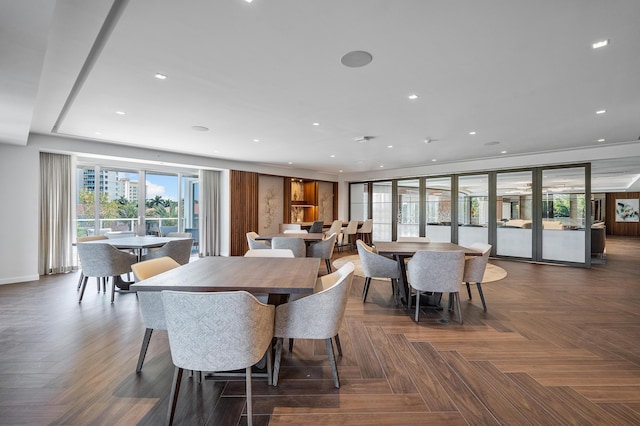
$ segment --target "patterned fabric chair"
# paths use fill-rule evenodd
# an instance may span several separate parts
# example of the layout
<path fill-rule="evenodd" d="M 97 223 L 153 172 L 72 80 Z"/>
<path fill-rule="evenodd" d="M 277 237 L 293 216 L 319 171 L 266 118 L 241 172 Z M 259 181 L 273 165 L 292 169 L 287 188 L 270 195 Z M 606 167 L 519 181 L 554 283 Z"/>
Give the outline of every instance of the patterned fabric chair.
<path fill-rule="evenodd" d="M 336 243 L 337 234 L 333 234 L 325 239 L 316 243 L 311 244 L 307 248 L 306 257 L 315 257 L 319 258 L 324 259 L 327 270 L 327 274 L 332 272 L 331 264 L 331 260 Z"/>
<path fill-rule="evenodd" d="M 137 256 L 129 253 L 123 252 L 106 243 L 77 243 L 77 250 L 82 264 L 83 272 L 83 278 L 80 290 L 79 303 L 82 300 L 87 281 L 89 277 L 112 277 L 112 282 L 111 303 L 113 303 L 115 298 L 115 293 L 116 281 L 122 274 L 126 274 L 132 271 L 131 266 L 137 262 Z"/>
<path fill-rule="evenodd" d="M 288 237 L 274 237 L 271 242 L 272 248 L 275 249 L 289 249 L 293 251 L 295 257 L 306 257 L 306 244 L 302 238 Z"/>
<path fill-rule="evenodd" d="M 397 262 L 394 260 L 378 254 L 373 251 L 373 249 L 361 240 L 357 240 L 356 243 L 363 272 L 365 276 L 365 281 L 363 291 L 363 304 L 366 300 L 372 278 L 387 278 L 391 279 L 392 285 L 392 289 L 394 296 L 397 292 L 397 284 L 400 274 Z"/>
<path fill-rule="evenodd" d="M 142 257 L 143 261 L 167 256 L 173 259 L 181 265 L 189 263 L 191 253 L 191 249 L 193 244 L 193 238 L 170 241 L 157 250 L 148 253 Z"/>
<path fill-rule="evenodd" d="M 77 243 L 92 241 L 99 240 L 103 240 L 109 238 L 105 235 L 93 235 L 91 236 L 77 237 Z M 105 286 L 104 279 L 100 277 L 96 277 L 97 287 L 98 292 L 100 292 L 100 285 L 102 280 L 103 287 Z M 77 286 L 77 290 L 80 290 L 84 276 L 83 272 L 81 271 Z"/>
<path fill-rule="evenodd" d="M 160 292 L 147 291 L 137 293 L 140 309 L 145 327 L 145 331 L 136 369 L 136 373 L 140 374 L 153 330 L 166 330 L 166 322 Z M 181 265 L 171 258 L 167 256 L 137 263 L 131 266 L 137 282 L 154 276 L 180 266 Z"/>
<path fill-rule="evenodd" d="M 169 426 L 173 423 L 183 369 L 199 371 L 226 371 L 245 369 L 246 377 L 247 424 L 252 426 L 252 402 L 251 367 L 263 358 L 266 353 L 269 378 L 271 373 L 271 341 L 273 337 L 274 306 L 262 304 L 252 295 L 244 291 L 201 293 L 163 291 L 161 295 L 165 313 L 171 354 L 175 369 L 167 417 Z"/>
<path fill-rule="evenodd" d="M 308 296 L 280 305 L 276 307 L 274 335 L 277 339 L 273 375 L 273 386 L 277 385 L 280 366 L 283 338 L 298 339 L 320 339 L 325 340 L 327 350 L 332 370 L 335 388 L 339 388 L 340 384 L 333 350 L 332 337 L 337 336 L 342 322 L 353 277 L 354 267 L 353 263 L 348 262 L 330 278 L 338 278 L 336 282 L 328 288 Z M 338 351 L 341 355 L 341 347 Z"/>
<path fill-rule="evenodd" d="M 267 243 L 266 241 L 259 241 L 255 239 L 260 236 L 256 232 L 250 231 L 252 232 L 247 232 L 246 235 L 247 240 L 249 249 L 252 250 L 265 249 L 269 249 L 270 247 Z"/>
<path fill-rule="evenodd" d="M 466 283 L 469 300 L 473 299 L 472 298 L 470 287 L 470 283 L 475 283 L 481 299 L 484 311 L 487 311 L 486 305 L 481 285 L 484 275 L 492 247 L 492 245 L 480 242 L 478 242 L 470 245 L 469 247 L 482 252 L 483 256 L 470 256 L 466 257 L 463 277 L 462 281 Z"/>
<path fill-rule="evenodd" d="M 416 290 L 416 300 L 415 321 L 418 322 L 421 291 L 449 293 L 449 309 L 452 310 L 453 298 L 456 302 L 459 323 L 462 324 L 462 314 L 460 309 L 459 290 L 463 276 L 465 257 L 462 251 L 439 252 L 425 251 L 417 251 L 407 265 L 408 278 L 410 286 Z"/>

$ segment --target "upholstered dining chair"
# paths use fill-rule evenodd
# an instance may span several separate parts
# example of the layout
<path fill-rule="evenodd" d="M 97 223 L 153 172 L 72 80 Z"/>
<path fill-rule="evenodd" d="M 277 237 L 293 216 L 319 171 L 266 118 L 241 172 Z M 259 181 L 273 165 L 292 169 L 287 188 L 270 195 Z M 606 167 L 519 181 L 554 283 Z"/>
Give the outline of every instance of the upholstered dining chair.
<path fill-rule="evenodd" d="M 468 247 L 483 252 L 482 256 L 466 256 L 465 261 L 463 280 L 466 284 L 469 300 L 473 299 L 472 298 L 470 287 L 470 283 L 475 283 L 485 312 L 487 311 L 485 300 L 481 286 L 491 250 L 492 249 L 492 245 L 480 242 L 475 242 Z"/>
<path fill-rule="evenodd" d="M 168 291 L 163 291 L 161 295 L 165 313 L 171 355 L 175 368 L 167 416 L 167 424 L 173 424 L 183 370 L 208 371 L 226 371 L 245 369 L 246 377 L 247 424 L 252 426 L 252 380 L 251 367 L 266 355 L 268 373 L 271 378 L 271 341 L 273 337 L 274 306 L 262 304 L 252 295 L 244 291 L 200 293 Z"/>
<path fill-rule="evenodd" d="M 318 292 L 281 305 L 276 307 L 274 336 L 277 338 L 272 382 L 275 387 L 277 385 L 281 360 L 281 354 L 284 338 L 297 339 L 321 339 L 325 341 L 331 367 L 335 387 L 339 389 L 340 385 L 333 347 L 332 338 L 337 336 L 342 323 L 355 268 L 352 262 L 348 262 L 329 278 L 338 278 L 329 288 L 323 289 Z M 336 339 L 338 346 L 340 341 Z"/>
<path fill-rule="evenodd" d="M 361 240 L 357 240 L 356 243 L 359 256 L 365 279 L 363 291 L 363 304 L 366 300 L 372 278 L 387 278 L 391 279 L 392 287 L 392 291 L 394 296 L 398 290 L 397 281 L 400 276 L 400 271 L 396 261 L 387 257 L 375 253 L 372 248 Z"/>
<path fill-rule="evenodd" d="M 137 256 L 119 250 L 107 243 L 77 243 L 77 249 L 82 265 L 84 278 L 80 289 L 79 302 L 83 301 L 82 300 L 87 281 L 89 277 L 112 277 L 111 303 L 114 303 L 115 295 L 116 277 L 131 272 L 131 266 L 138 261 Z"/>
<path fill-rule="evenodd" d="M 168 242 L 157 250 L 148 253 L 142 256 L 142 260 L 148 260 L 167 256 L 173 259 L 181 265 L 189 263 L 193 241 L 192 237 L 187 239 L 173 240 Z"/>
<path fill-rule="evenodd" d="M 331 225 L 331 226 L 328 230 L 324 232 L 326 236 L 329 236 L 334 233 L 338 235 L 342 232 L 342 228 L 343 222 L 340 220 L 334 220 Z"/>
<path fill-rule="evenodd" d="M 270 249 L 270 247 L 266 241 L 260 241 L 255 239 L 260 236 L 256 232 L 250 231 L 252 232 L 247 232 L 246 235 L 248 246 L 250 250 L 266 249 Z"/>
<path fill-rule="evenodd" d="M 285 230 L 301 230 L 301 224 L 296 223 L 292 224 L 288 223 L 290 224 L 279 224 L 279 233 L 284 233 Z"/>
<path fill-rule="evenodd" d="M 285 234 L 308 234 L 309 232 L 309 231 L 302 229 L 286 229 L 282 232 Z"/>
<path fill-rule="evenodd" d="M 145 332 L 136 367 L 136 373 L 139 374 L 142 368 L 153 330 L 166 330 L 166 322 L 160 292 L 154 291 L 144 291 L 137 294 L 141 313 L 145 327 Z M 170 257 L 167 256 L 144 261 L 131 265 L 136 281 L 140 281 L 181 266 L 180 264 Z"/>
<path fill-rule="evenodd" d="M 449 293 L 449 310 L 451 310 L 455 299 L 459 323 L 462 324 L 462 314 L 460 308 L 459 291 L 463 276 L 465 257 L 464 252 L 460 251 L 439 252 L 433 251 L 417 251 L 407 265 L 407 270 L 408 280 L 411 287 L 416 290 L 416 300 L 415 321 L 418 322 L 419 316 L 420 296 L 422 292 L 428 292 Z"/>
<path fill-rule="evenodd" d="M 324 259 L 327 270 L 327 274 L 332 272 L 331 264 L 331 260 L 336 243 L 337 236 L 335 233 L 323 240 L 309 245 L 307 249 L 306 257 L 314 257 Z"/>
<path fill-rule="evenodd" d="M 306 257 L 306 244 L 302 238 L 290 237 L 273 237 L 271 243 L 273 249 L 289 249 L 293 251 L 295 257 Z"/>
<path fill-rule="evenodd" d="M 320 220 L 321 221 L 314 221 L 310 227 L 308 231 L 310 233 L 323 233 L 324 221 Z"/>
<path fill-rule="evenodd" d="M 373 219 L 366 219 L 360 228 L 358 228 L 356 233 L 358 238 L 364 241 L 371 246 L 372 242 L 372 235 Z"/>
<path fill-rule="evenodd" d="M 163 236 L 170 237 L 175 237 L 188 238 L 192 238 L 192 233 L 190 232 L 169 232 Z"/>
<path fill-rule="evenodd" d="M 348 224 L 343 231 L 343 246 L 348 245 L 351 251 L 353 250 L 355 242 L 354 240 L 358 229 L 358 221 L 352 219 Z M 346 238 L 346 243 L 345 241 Z"/>
<path fill-rule="evenodd" d="M 89 236 L 77 237 L 77 243 L 99 240 L 104 240 L 108 238 L 106 235 L 93 235 Z M 97 285 L 98 292 L 100 292 L 100 287 L 101 281 L 104 288 L 106 286 L 105 281 L 105 277 L 96 277 Z M 83 272 L 81 270 L 77 286 L 77 290 L 80 290 L 84 276 Z"/>

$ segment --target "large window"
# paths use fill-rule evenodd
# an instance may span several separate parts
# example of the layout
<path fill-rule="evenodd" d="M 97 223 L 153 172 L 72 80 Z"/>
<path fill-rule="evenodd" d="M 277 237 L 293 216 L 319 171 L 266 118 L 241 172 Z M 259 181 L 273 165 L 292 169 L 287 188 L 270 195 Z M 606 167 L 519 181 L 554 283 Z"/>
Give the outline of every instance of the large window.
<path fill-rule="evenodd" d="M 350 184 L 350 220 L 365 221 L 368 217 L 369 184 L 367 183 Z"/>
<path fill-rule="evenodd" d="M 498 173 L 496 188 L 497 197 L 496 202 L 497 232 L 496 251 L 497 255 L 532 258 L 532 171 L 523 171 L 521 172 Z"/>
<path fill-rule="evenodd" d="M 458 180 L 458 223 L 459 227 L 458 234 L 458 242 L 460 245 L 467 246 L 476 242 L 488 243 L 488 222 L 489 214 L 488 185 L 488 176 L 485 174 L 480 175 L 460 176 Z"/>
<path fill-rule="evenodd" d="M 397 220 L 397 236 L 411 236 L 418 237 L 420 230 L 419 225 L 420 221 L 419 188 L 419 180 L 402 180 L 398 181 L 397 192 L 398 209 Z"/>
<path fill-rule="evenodd" d="M 426 231 L 425 235 L 433 241 L 442 242 L 451 242 L 451 212 L 452 208 L 451 199 L 451 177 L 442 177 L 440 178 L 427 178 L 425 182 L 426 190 Z"/>
<path fill-rule="evenodd" d="M 586 214 L 585 191 L 585 167 L 548 169 L 542 171 L 542 257 L 546 260 L 551 260 L 581 263 L 585 261 L 585 218 Z"/>
<path fill-rule="evenodd" d="M 392 219 L 393 215 L 392 206 L 392 181 L 385 181 L 383 182 L 374 182 L 373 184 L 372 205 L 373 233 L 374 240 L 385 241 L 391 241 L 392 235 Z"/>

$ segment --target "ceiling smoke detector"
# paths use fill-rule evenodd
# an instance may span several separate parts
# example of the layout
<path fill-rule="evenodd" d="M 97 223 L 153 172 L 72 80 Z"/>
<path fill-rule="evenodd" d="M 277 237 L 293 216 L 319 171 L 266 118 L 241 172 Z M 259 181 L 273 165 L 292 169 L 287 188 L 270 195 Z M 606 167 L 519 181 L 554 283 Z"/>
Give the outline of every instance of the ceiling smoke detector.
<path fill-rule="evenodd" d="M 367 142 L 375 138 L 375 136 L 359 136 L 361 137 L 356 137 L 355 140 L 356 141 L 360 143 Z"/>

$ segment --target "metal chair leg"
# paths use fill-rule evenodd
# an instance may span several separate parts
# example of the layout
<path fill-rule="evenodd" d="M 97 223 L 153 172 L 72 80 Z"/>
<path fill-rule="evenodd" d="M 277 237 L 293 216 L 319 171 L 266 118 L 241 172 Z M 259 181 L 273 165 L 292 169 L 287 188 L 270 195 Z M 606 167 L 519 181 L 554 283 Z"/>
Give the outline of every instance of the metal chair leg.
<path fill-rule="evenodd" d="M 140 352 L 136 369 L 136 373 L 139 374 L 141 371 L 148 347 L 153 330 L 154 329 L 146 328 L 141 349 Z"/>
<path fill-rule="evenodd" d="M 415 322 L 418 322 L 419 320 L 419 314 L 420 296 L 420 291 L 416 290 L 416 301 L 415 318 Z"/>
<path fill-rule="evenodd" d="M 329 338 L 325 340 L 330 363 L 332 368 L 332 372 L 334 381 L 334 386 L 337 388 L 341 387 L 340 386 L 336 363 L 334 354 L 333 349 L 332 339 L 330 338 Z"/>
<path fill-rule="evenodd" d="M 476 283 L 477 288 L 481 299 L 484 311 L 485 313 L 487 310 L 486 305 L 484 297 L 482 290 L 481 283 Z"/>
<path fill-rule="evenodd" d="M 472 298 L 472 296 L 470 288 L 470 285 L 467 281 L 466 286 L 467 289 L 469 300 L 473 299 Z"/>
<path fill-rule="evenodd" d="M 363 303 L 366 302 L 366 299 L 368 292 L 371 280 L 371 277 L 366 277 L 365 280 L 363 292 Z"/>
<path fill-rule="evenodd" d="M 252 426 L 252 386 L 251 382 L 252 378 L 252 371 L 251 366 L 246 368 L 246 393 L 247 415 L 247 422 L 248 426 Z"/>
<path fill-rule="evenodd" d="M 172 425 L 174 420 L 175 410 L 177 403 L 181 379 L 182 379 L 183 369 L 175 366 L 173 381 L 169 399 L 169 406 L 167 416 L 167 424 Z"/>
<path fill-rule="evenodd" d="M 283 338 L 277 338 L 275 349 L 275 357 L 273 370 L 273 374 L 272 385 L 277 387 L 281 358 L 281 354 L 283 342 Z"/>
<path fill-rule="evenodd" d="M 339 356 L 341 356 L 343 355 L 340 341 L 339 336 L 337 333 L 334 337 L 335 342 L 338 352 Z"/>
<path fill-rule="evenodd" d="M 457 310 L 458 320 L 459 318 L 459 323 L 462 324 L 463 322 L 462 318 L 462 314 L 460 304 L 460 298 L 459 293 L 453 293 L 456 301 Z"/>

